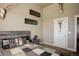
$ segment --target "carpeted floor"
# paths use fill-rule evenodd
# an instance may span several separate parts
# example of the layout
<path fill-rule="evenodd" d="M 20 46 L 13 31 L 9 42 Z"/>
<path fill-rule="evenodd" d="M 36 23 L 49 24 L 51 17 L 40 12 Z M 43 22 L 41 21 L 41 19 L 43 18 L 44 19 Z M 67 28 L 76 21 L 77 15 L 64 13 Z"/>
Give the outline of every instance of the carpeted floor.
<path fill-rule="evenodd" d="M 47 47 L 53 49 L 57 50 L 56 51 L 56 53 L 61 54 L 63 56 L 79 56 L 79 53 L 71 51 L 61 48 L 53 46 L 48 45 L 46 44 L 42 44 L 42 46 Z"/>

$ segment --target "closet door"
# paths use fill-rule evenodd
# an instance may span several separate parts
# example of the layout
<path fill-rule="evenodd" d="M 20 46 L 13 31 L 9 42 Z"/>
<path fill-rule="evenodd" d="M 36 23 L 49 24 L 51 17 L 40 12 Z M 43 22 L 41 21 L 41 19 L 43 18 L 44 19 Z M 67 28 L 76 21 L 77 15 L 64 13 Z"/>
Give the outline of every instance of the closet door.
<path fill-rule="evenodd" d="M 64 17 L 62 18 L 54 19 L 54 45 L 62 48 L 67 48 L 68 35 L 68 17 Z"/>

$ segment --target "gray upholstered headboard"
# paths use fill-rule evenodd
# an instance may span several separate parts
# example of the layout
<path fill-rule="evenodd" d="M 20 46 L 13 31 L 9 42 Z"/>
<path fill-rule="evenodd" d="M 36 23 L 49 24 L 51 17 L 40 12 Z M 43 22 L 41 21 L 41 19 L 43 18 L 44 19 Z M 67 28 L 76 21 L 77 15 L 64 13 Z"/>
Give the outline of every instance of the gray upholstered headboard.
<path fill-rule="evenodd" d="M 24 34 L 30 34 L 30 31 L 0 31 L 0 35 L 10 35 L 14 34 L 13 35 L 17 34 L 21 34 L 19 35 Z"/>
<path fill-rule="evenodd" d="M 0 39 L 11 38 L 17 37 L 30 36 L 31 32 L 30 34 L 30 31 L 0 31 Z"/>

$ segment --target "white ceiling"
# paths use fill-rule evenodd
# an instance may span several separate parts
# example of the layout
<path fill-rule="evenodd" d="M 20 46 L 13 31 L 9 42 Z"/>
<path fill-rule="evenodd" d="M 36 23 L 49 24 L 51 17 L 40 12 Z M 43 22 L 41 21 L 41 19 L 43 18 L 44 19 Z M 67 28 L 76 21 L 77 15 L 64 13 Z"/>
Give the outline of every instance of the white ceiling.
<path fill-rule="evenodd" d="M 36 3 L 36 5 L 42 8 L 46 7 L 54 3 Z"/>
<path fill-rule="evenodd" d="M 46 7 L 54 3 L 32 3 L 42 8 Z M 5 7 L 9 7 L 13 5 L 17 5 L 16 4 L 12 4 L 11 2 L 11 4 L 7 3 L 3 4 L 4 3 L 0 3 L 0 7 L 7 8 Z"/>
<path fill-rule="evenodd" d="M 7 9 L 12 7 L 16 5 L 17 4 L 9 3 L 0 3 L 0 7 Z"/>

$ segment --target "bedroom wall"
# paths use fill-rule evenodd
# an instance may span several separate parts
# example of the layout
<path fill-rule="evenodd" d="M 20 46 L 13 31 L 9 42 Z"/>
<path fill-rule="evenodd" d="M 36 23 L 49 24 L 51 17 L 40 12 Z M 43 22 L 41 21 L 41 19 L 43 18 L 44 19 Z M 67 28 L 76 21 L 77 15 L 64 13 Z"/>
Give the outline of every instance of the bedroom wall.
<path fill-rule="evenodd" d="M 38 6 L 36 6 L 36 5 L 32 3 L 33 4 L 28 3 L 30 4 L 26 3 L 28 4 L 18 4 L 12 8 L 8 9 L 7 12 L 6 18 L 4 20 L 0 20 L 0 31 L 31 31 L 31 35 L 33 38 L 34 35 L 38 35 L 39 38 L 42 39 L 42 27 L 41 29 L 42 25 L 42 19 L 38 17 L 33 16 L 29 14 L 29 10 L 32 9 L 36 11 L 41 13 L 42 11 L 42 9 Z M 25 24 L 24 22 L 24 18 L 28 18 L 33 19 L 38 21 L 38 25 Z"/>
<path fill-rule="evenodd" d="M 75 15 L 79 14 L 79 4 L 75 4 L 71 3 L 70 4 L 66 3 L 66 5 L 65 3 L 63 7 L 64 9 L 64 13 L 62 14 L 59 13 L 58 8 L 58 4 L 53 4 L 43 9 L 43 16 L 42 14 L 43 22 L 43 41 L 46 43 L 52 44 L 53 46 L 54 42 L 54 28 L 53 30 L 54 26 L 53 28 L 54 23 L 53 25 L 53 19 L 64 17 L 68 17 L 68 31 L 72 33 L 70 35 L 69 33 L 68 40 L 68 48 L 74 50 L 75 48 L 75 38 L 74 40 L 75 34 L 75 24 L 74 15 Z"/>

